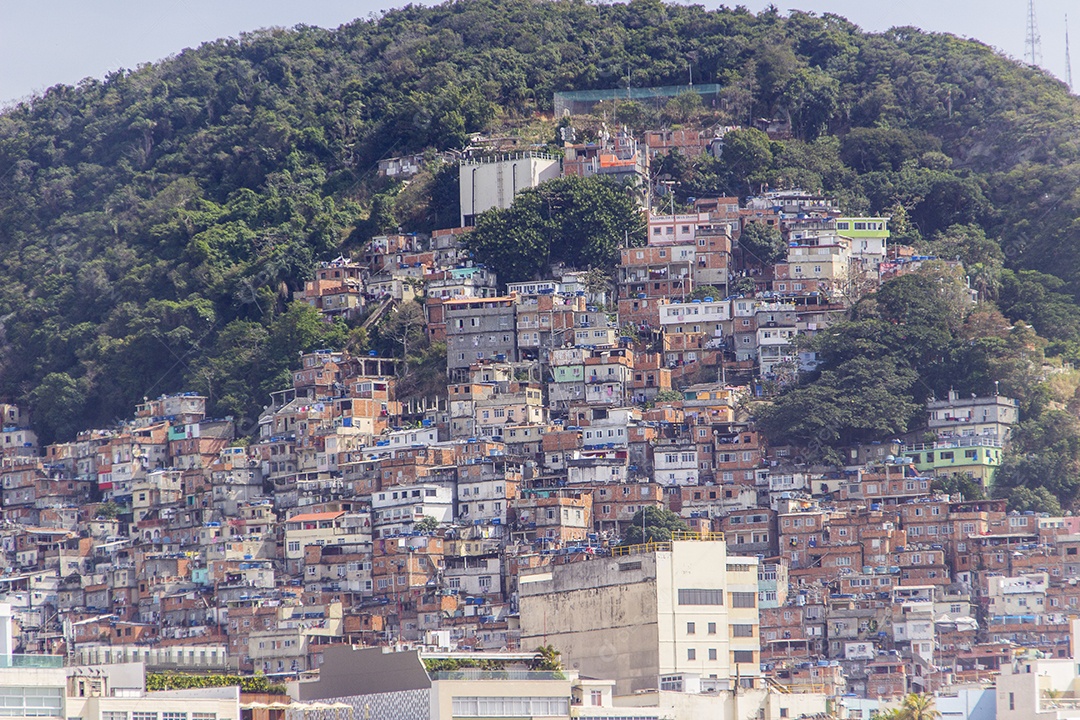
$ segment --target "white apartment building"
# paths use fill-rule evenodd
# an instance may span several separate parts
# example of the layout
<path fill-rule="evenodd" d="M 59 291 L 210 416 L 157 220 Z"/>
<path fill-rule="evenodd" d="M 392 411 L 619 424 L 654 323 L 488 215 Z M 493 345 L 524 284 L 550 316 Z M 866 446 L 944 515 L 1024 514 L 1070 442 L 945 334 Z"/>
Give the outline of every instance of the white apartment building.
<path fill-rule="evenodd" d="M 731 321 L 731 301 L 715 298 L 681 303 L 673 303 L 663 306 L 660 312 L 660 323 L 665 333 L 704 333 L 711 338 L 721 338 L 724 333 L 724 326 Z"/>
<path fill-rule="evenodd" d="M 1046 595 L 1049 583 L 1049 575 L 1043 571 L 1015 577 L 992 576 L 987 578 L 989 605 L 988 610 L 991 617 L 1010 616 L 1038 616 L 1046 613 Z"/>
<path fill-rule="evenodd" d="M 698 453 L 695 445 L 682 445 L 684 446 L 656 447 L 654 451 L 653 466 L 654 470 L 653 477 L 656 483 L 667 486 L 676 485 L 697 485 L 699 474 Z"/>
<path fill-rule="evenodd" d="M 996 713 L 997 720 L 1080 720 L 1080 674 L 1077 670 L 1076 659 L 1062 658 L 1049 659 L 1019 658 L 1002 666 L 996 685 L 997 702 Z"/>
<path fill-rule="evenodd" d="M 613 557 L 550 567 L 519 576 L 522 648 L 550 643 L 561 650 L 563 662 L 587 676 L 615 678 L 617 695 L 628 695 L 640 690 L 656 689 L 683 692 L 690 687 L 718 690 L 760 687 L 763 682 L 759 663 L 758 558 L 728 556 L 725 542 L 712 535 L 687 535 L 695 540 L 677 539 L 658 550 L 643 546 L 623 549 Z"/>
<path fill-rule="evenodd" d="M 454 493 L 451 488 L 434 484 L 418 484 L 406 486 L 393 486 L 372 494 L 372 512 L 373 532 L 376 537 L 388 537 L 406 532 L 411 532 L 413 524 L 427 517 L 432 517 L 441 524 L 454 522 Z"/>
<path fill-rule="evenodd" d="M 459 522 L 470 524 L 505 524 L 507 520 L 507 512 L 509 501 L 514 492 L 509 492 L 505 478 L 498 478 L 469 482 L 458 482 L 458 508 L 457 515 Z"/>

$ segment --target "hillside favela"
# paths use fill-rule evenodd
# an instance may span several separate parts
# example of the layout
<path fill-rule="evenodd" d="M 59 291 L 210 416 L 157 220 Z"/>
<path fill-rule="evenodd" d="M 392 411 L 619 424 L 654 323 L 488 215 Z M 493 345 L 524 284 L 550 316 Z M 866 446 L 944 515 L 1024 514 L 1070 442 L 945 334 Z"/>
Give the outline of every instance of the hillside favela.
<path fill-rule="evenodd" d="M 829 12 L 581 0 L 462 0 L 383 11 L 338 26 L 259 30 L 30 95 L 0 110 L 0 716 L 54 720 L 697 720 L 1080 720 L 1080 101 L 1041 57 L 1035 2 L 1010 3 L 1032 55 L 1017 59 L 978 40 L 908 26 L 873 32 Z M 1066 32 L 1047 9 L 1042 34 Z"/>

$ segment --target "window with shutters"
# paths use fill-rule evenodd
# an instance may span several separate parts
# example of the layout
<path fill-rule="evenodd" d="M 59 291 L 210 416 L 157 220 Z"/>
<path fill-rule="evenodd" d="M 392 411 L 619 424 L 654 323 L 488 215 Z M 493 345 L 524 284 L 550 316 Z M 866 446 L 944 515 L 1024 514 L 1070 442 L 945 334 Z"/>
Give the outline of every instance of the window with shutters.
<path fill-rule="evenodd" d="M 723 605 L 724 595 L 723 590 L 717 589 L 678 589 L 678 605 Z"/>
<path fill-rule="evenodd" d="M 734 608 L 752 608 L 756 607 L 756 593 L 752 592 L 731 592 L 731 606 Z"/>

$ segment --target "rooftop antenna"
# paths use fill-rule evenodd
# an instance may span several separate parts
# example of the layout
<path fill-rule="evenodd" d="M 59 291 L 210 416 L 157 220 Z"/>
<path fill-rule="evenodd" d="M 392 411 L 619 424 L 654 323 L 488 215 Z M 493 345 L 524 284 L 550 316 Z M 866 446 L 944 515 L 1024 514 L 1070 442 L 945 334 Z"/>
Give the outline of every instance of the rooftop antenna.
<path fill-rule="evenodd" d="M 1027 34 L 1026 42 L 1027 48 L 1027 58 L 1030 64 L 1036 66 L 1041 66 L 1042 61 L 1041 40 L 1038 29 L 1035 8 L 1035 0 L 1029 0 L 1028 5 Z"/>
<path fill-rule="evenodd" d="M 1068 17 L 1066 13 L 1065 18 L 1065 62 L 1066 66 L 1065 81 L 1071 93 L 1073 89 L 1072 73 L 1068 26 Z"/>

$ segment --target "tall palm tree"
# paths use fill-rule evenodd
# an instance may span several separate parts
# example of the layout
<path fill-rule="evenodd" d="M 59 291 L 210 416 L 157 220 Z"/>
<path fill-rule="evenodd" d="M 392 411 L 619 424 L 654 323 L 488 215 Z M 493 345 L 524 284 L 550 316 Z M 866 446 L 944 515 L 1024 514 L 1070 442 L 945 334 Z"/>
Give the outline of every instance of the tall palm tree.
<path fill-rule="evenodd" d="M 901 707 L 901 716 L 903 720 L 936 720 L 941 717 L 941 713 L 935 709 L 935 700 L 933 696 L 929 694 L 925 694 L 911 693 L 905 697 Z"/>

